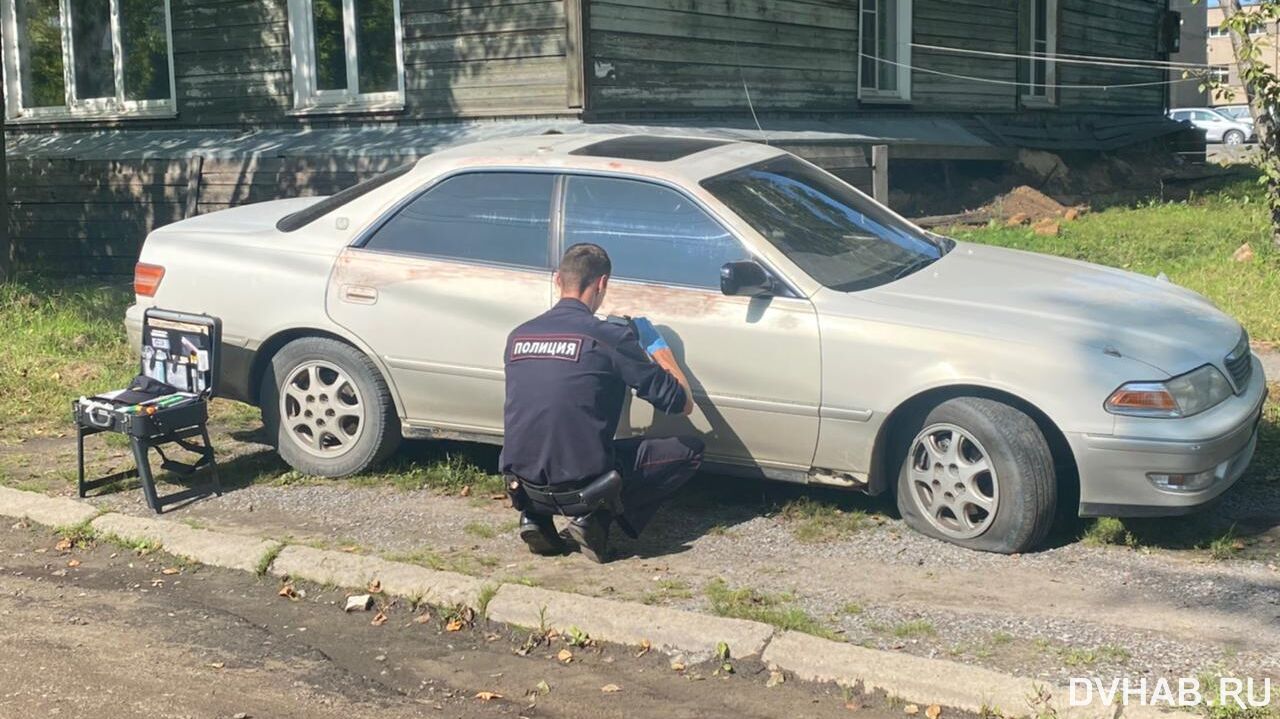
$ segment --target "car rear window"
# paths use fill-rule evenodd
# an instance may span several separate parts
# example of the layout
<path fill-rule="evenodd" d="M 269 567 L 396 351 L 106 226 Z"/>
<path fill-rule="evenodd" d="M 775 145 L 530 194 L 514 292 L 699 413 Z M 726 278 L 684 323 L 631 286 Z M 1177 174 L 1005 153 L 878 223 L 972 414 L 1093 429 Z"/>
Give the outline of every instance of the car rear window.
<path fill-rule="evenodd" d="M 395 168 L 349 187 L 299 211 L 286 215 L 277 222 L 276 227 L 280 232 L 291 232 L 301 228 L 340 207 L 408 173 L 413 167 L 415 163 L 409 163 Z"/>

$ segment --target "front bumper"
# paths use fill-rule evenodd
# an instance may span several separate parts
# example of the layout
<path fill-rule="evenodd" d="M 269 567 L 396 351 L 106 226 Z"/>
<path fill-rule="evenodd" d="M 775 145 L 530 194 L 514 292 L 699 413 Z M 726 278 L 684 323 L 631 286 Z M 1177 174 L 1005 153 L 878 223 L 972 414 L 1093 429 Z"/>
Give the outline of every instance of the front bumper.
<path fill-rule="evenodd" d="M 1186 514 L 1217 498 L 1243 475 L 1256 449 L 1260 421 L 1267 392 L 1261 364 L 1255 356 L 1252 379 L 1245 391 L 1200 416 L 1185 419 L 1147 420 L 1131 424 L 1152 427 L 1151 437 L 1129 432 L 1122 435 L 1068 434 L 1080 473 L 1080 516 L 1154 517 Z M 1212 470 L 1213 478 L 1209 485 L 1196 491 L 1178 491 L 1159 488 L 1148 478 L 1148 473 L 1191 474 Z M 1192 437 L 1209 435 L 1209 439 L 1182 439 L 1172 435 L 1184 432 Z"/>

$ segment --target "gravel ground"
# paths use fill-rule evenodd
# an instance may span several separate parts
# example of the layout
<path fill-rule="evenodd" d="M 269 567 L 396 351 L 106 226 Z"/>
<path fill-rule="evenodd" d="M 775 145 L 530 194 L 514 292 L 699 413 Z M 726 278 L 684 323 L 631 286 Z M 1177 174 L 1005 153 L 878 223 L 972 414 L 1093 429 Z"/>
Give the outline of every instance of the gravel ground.
<path fill-rule="evenodd" d="M 636 543 L 617 537 L 614 562 L 596 567 L 579 556 L 540 558 L 528 554 L 513 534 L 515 515 L 501 500 L 333 482 L 286 484 L 279 464 L 246 426 L 214 433 L 221 464 L 230 474 L 274 476 L 169 512 L 168 517 L 195 524 L 407 560 L 466 573 L 584 593 L 710 611 L 705 589 L 713 580 L 757 592 L 749 610 L 802 610 L 824 631 L 859 644 L 929 656 L 946 657 L 1025 675 L 1063 681 L 1072 676 L 1183 677 L 1207 671 L 1280 679 L 1280 496 L 1273 483 L 1243 483 L 1211 510 L 1196 518 L 1151 521 L 1139 549 L 1091 546 L 1072 539 L 1070 531 L 1034 555 L 1009 556 L 975 553 L 914 534 L 868 498 L 820 491 L 809 493 L 824 503 L 871 514 L 859 530 L 819 543 L 797 540 L 797 524 L 776 509 L 804 493 L 796 487 L 707 476 L 697 478 Z M 0 473 L 14 486 L 70 493 L 75 444 L 67 437 L 40 437 L 0 448 Z M 1245 541 L 1229 560 L 1215 562 L 1207 551 L 1182 548 L 1222 535 L 1228 528 Z M 105 509 L 149 515 L 136 489 L 93 499 Z M 122 447 L 96 445 L 94 469 L 105 473 L 128 465 Z M 466 450 L 482 467 L 496 462 L 496 449 L 471 447 Z M 406 454 L 438 452 L 436 444 L 409 443 Z M 1280 377 L 1280 367 L 1268 367 L 1269 376 Z"/>

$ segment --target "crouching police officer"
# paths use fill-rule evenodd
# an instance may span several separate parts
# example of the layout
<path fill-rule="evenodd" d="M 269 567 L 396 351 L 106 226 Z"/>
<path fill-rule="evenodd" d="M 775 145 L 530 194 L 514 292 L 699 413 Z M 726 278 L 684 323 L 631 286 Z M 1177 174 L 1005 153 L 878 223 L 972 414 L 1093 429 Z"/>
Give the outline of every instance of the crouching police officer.
<path fill-rule="evenodd" d="M 570 549 L 567 539 L 594 562 L 605 562 L 610 525 L 615 522 L 633 538 L 647 525 L 661 503 L 689 480 L 701 462 L 704 445 L 693 437 L 614 439 L 628 387 L 664 413 L 689 415 L 694 407 L 687 379 L 660 334 L 645 318 L 599 320 L 594 315 L 605 299 L 612 263 L 601 246 L 583 243 L 568 248 L 554 278 L 561 300 L 547 312 L 517 327 L 508 338 L 506 349 L 505 441 L 500 462 L 515 507 L 522 510 L 519 534 L 535 554 L 558 554 Z M 557 534 L 551 515 L 558 513 L 573 516 L 565 534 Z"/>

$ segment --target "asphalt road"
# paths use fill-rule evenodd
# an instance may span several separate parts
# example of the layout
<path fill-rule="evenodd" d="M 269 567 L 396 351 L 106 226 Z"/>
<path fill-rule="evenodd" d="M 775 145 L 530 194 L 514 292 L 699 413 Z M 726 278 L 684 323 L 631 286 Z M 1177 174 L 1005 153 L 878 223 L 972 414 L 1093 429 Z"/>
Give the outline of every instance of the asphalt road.
<path fill-rule="evenodd" d="M 627 647 L 570 647 L 560 638 L 522 652 L 530 634 L 485 622 L 451 633 L 441 613 L 391 605 L 385 624 L 373 625 L 374 613 L 343 613 L 344 592 L 301 586 L 303 598 L 280 598 L 277 580 L 200 566 L 183 566 L 164 554 L 143 555 L 106 543 L 60 550 L 51 531 L 21 524 L 0 528 L 0 717 L 344 717 L 592 717 L 848 717 L 852 709 L 868 719 L 903 717 L 903 710 L 878 699 L 792 680 L 768 687 L 770 672 L 756 661 L 735 661 L 733 674 L 715 673 L 719 662 L 674 670 L 670 658 L 654 652 L 638 657 Z M 568 664 L 557 655 L 566 648 L 573 654 Z"/>

